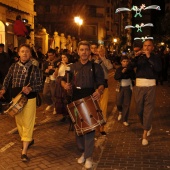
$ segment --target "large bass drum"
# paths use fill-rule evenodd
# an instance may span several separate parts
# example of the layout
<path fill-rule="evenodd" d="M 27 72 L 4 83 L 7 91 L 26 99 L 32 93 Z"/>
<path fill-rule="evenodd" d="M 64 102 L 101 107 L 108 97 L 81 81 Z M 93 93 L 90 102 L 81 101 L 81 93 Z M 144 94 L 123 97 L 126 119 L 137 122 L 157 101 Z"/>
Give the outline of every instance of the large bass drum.
<path fill-rule="evenodd" d="M 105 124 L 105 121 L 103 117 L 102 112 L 97 101 L 93 99 L 92 95 L 87 97 L 83 98 L 72 102 L 73 103 L 68 104 L 67 107 L 69 114 L 74 125 L 76 132 L 78 136 L 83 135 L 92 131 L 96 129 L 95 128 L 104 124 Z"/>

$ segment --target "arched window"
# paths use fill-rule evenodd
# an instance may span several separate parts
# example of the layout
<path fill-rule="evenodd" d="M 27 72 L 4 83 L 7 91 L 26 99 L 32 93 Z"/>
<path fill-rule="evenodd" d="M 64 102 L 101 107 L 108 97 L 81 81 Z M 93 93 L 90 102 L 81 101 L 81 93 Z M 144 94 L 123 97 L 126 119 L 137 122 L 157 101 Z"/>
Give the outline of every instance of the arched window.
<path fill-rule="evenodd" d="M 3 22 L 1 20 L 0 23 L 0 43 L 6 44 L 5 43 L 5 26 Z"/>

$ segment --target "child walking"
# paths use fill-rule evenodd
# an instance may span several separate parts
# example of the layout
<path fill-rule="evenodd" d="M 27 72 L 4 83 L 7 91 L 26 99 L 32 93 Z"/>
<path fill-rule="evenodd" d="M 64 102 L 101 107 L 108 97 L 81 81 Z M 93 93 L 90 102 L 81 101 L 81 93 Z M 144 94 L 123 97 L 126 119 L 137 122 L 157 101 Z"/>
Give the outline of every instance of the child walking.
<path fill-rule="evenodd" d="M 128 123 L 129 109 L 131 100 L 132 92 L 132 80 L 136 79 L 135 78 L 135 73 L 133 69 L 127 69 L 127 67 L 129 63 L 129 58 L 126 56 L 122 56 L 121 59 L 121 65 L 120 67 L 116 69 L 115 76 L 114 75 L 115 80 L 118 80 L 118 85 L 116 89 L 117 93 L 116 94 L 116 103 L 118 111 L 119 111 L 118 120 L 119 121 L 122 119 L 124 125 L 127 126 L 130 124 Z"/>

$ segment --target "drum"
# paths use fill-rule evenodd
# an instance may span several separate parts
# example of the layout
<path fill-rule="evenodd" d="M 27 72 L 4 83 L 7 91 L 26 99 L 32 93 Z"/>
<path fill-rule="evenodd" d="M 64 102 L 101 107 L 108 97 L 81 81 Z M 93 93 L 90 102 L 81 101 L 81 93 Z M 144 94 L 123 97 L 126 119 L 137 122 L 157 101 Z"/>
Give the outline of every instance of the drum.
<path fill-rule="evenodd" d="M 105 124 L 105 120 L 103 118 L 102 112 L 97 101 L 93 99 L 92 95 L 87 97 L 83 98 L 72 102 L 73 103 L 68 104 L 67 107 L 70 117 L 74 125 L 76 132 L 78 136 L 83 135 L 94 130 L 95 130 L 95 128 L 104 124 Z"/>
<path fill-rule="evenodd" d="M 14 98 L 12 99 L 12 103 L 8 109 L 3 112 L 6 113 L 13 117 L 17 114 L 22 111 L 28 100 L 28 99 L 25 95 L 20 93 L 21 94 L 19 94 Z"/>

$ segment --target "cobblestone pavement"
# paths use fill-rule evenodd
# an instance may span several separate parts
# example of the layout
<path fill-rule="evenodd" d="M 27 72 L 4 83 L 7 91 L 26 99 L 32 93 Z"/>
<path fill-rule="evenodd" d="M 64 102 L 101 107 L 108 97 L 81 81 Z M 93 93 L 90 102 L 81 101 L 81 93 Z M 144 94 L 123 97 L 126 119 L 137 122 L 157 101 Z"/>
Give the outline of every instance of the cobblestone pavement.
<path fill-rule="evenodd" d="M 157 88 L 156 105 L 154 114 L 153 123 L 152 125 L 153 129 L 149 138 L 149 146 L 142 146 L 141 141 L 142 134 L 143 132 L 137 115 L 135 112 L 135 107 L 133 95 L 132 97 L 129 120 L 130 126 L 126 128 L 121 122 L 117 121 L 118 114 L 115 107 L 114 108 L 109 118 L 114 124 L 108 131 L 107 140 L 98 165 L 96 170 L 157 170 L 163 170 L 170 169 L 170 88 L 166 83 L 162 86 L 158 84 Z M 110 87 L 114 92 L 114 86 Z M 110 84 L 115 84 L 113 79 L 113 83 Z M 114 98 L 114 95 L 111 96 Z"/>
<path fill-rule="evenodd" d="M 121 123 L 117 121 L 117 113 L 115 107 L 115 88 L 116 84 L 113 78 L 113 71 L 109 75 L 109 94 L 108 113 L 109 117 L 106 125 L 107 133 L 107 137 L 101 136 L 97 129 L 95 147 L 93 157 L 93 170 L 122 170 L 126 169 L 133 170 L 146 170 L 150 169 L 157 170 L 170 169 L 170 131 L 169 133 L 170 121 L 170 89 L 167 85 L 159 86 L 157 88 L 157 96 L 155 114 L 153 124 L 153 129 L 152 134 L 149 138 L 149 145 L 145 147 L 141 145 L 141 137 L 142 131 L 136 114 L 134 110 L 134 102 L 133 98 L 130 112 L 129 127 L 124 127 Z M 80 155 L 75 143 L 75 135 L 73 131 L 69 131 L 69 122 L 63 123 L 59 121 L 62 117 L 61 115 L 54 115 L 50 112 L 44 113 L 45 106 L 44 103 L 41 107 L 37 108 L 37 115 L 34 133 L 35 144 L 29 149 L 28 154 L 31 160 L 27 163 L 23 163 L 20 159 L 21 149 L 21 144 L 14 119 L 6 115 L 0 115 L 0 170 L 74 170 L 84 170 L 83 165 L 77 164 L 77 159 Z"/>

